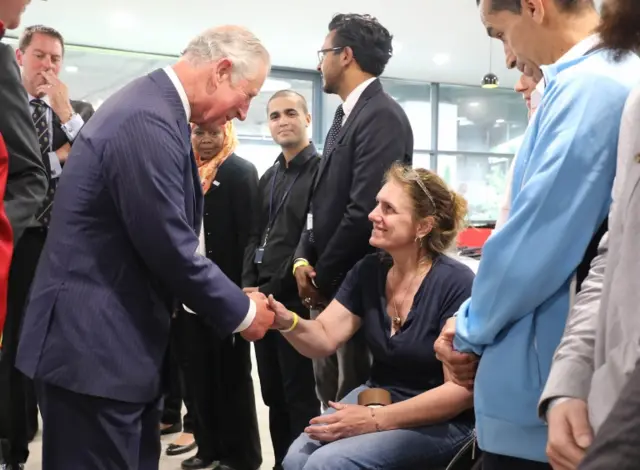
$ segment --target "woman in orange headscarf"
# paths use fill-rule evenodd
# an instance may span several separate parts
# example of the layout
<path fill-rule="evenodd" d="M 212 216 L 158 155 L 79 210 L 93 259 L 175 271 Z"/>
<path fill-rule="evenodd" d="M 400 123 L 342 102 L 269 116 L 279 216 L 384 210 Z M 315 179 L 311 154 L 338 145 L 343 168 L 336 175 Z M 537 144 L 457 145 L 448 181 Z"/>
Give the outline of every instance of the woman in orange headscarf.
<path fill-rule="evenodd" d="M 192 144 L 199 172 L 204 194 L 208 192 L 214 180 L 220 165 L 234 152 L 238 142 L 234 126 L 232 121 L 228 121 L 225 126 L 221 126 L 212 132 L 207 131 L 194 125 L 192 127 Z"/>

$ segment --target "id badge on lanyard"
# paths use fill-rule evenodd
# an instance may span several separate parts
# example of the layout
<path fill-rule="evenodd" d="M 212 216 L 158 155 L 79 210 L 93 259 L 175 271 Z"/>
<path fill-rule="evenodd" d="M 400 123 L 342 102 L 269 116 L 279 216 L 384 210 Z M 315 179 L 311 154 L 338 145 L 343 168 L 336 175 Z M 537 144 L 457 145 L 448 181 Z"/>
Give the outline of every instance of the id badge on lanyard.
<path fill-rule="evenodd" d="M 274 211 L 273 198 L 274 200 L 275 185 L 278 174 L 278 169 L 277 167 L 272 180 L 269 208 L 269 217 L 263 242 L 261 246 L 256 249 L 254 256 L 254 264 L 261 264 L 263 260 L 264 254 L 271 229 L 279 212 L 282 208 L 292 188 L 300 174 L 300 172 L 298 172 L 287 189 L 286 190 Z"/>

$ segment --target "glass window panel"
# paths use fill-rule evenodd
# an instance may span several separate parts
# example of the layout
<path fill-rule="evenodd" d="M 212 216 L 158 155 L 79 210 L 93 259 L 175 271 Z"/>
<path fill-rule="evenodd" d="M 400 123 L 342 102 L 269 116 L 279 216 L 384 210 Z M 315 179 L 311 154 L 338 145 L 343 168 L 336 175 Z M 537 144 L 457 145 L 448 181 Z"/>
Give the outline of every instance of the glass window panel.
<path fill-rule="evenodd" d="M 413 167 L 416 168 L 432 169 L 431 166 L 431 153 L 425 152 L 414 151 L 413 158 Z"/>
<path fill-rule="evenodd" d="M 463 154 L 455 155 L 445 155 L 439 154 L 437 160 L 437 170 L 439 175 L 455 190 L 467 199 L 469 206 L 469 222 L 496 222 L 506 190 L 506 177 L 513 157 L 501 156 L 494 156 L 490 154 L 480 156 Z"/>
<path fill-rule="evenodd" d="M 430 101 L 431 87 L 429 83 L 383 78 L 381 80 L 386 92 L 392 96 L 404 109 L 411 124 L 414 136 L 414 149 L 427 150 L 432 149 L 431 136 L 431 105 Z M 341 99 L 336 95 L 323 94 L 323 135 L 321 139 L 322 143 L 332 123 L 336 108 L 341 103 Z"/>
<path fill-rule="evenodd" d="M 253 141 L 246 139 L 239 139 L 239 144 L 236 150 L 236 154 L 252 163 L 256 168 L 260 177 L 273 165 L 281 150 L 279 145 L 272 143 Z"/>
<path fill-rule="evenodd" d="M 504 89 L 485 89 L 478 87 L 447 85 L 442 84 L 440 88 L 438 135 L 438 150 L 483 152 L 512 154 L 516 152 L 527 126 L 527 109 L 519 93 Z"/>
<path fill-rule="evenodd" d="M 431 133 L 431 104 L 430 100 L 431 92 L 431 85 L 426 82 L 409 81 L 383 78 L 382 81 L 385 91 L 389 94 L 401 105 L 408 117 L 413 131 L 414 143 L 414 148 L 421 150 L 432 150 Z"/>

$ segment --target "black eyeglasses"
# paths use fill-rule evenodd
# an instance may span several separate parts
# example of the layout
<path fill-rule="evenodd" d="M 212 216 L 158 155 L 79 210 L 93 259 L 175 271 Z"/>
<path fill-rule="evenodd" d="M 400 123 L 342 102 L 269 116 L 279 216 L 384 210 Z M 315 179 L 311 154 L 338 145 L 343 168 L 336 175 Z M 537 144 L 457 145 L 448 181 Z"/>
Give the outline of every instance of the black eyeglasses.
<path fill-rule="evenodd" d="M 338 52 L 344 50 L 346 46 L 339 46 L 330 48 L 324 49 L 322 49 L 317 52 L 318 56 L 318 59 L 319 63 L 322 63 L 326 55 L 330 52 Z"/>

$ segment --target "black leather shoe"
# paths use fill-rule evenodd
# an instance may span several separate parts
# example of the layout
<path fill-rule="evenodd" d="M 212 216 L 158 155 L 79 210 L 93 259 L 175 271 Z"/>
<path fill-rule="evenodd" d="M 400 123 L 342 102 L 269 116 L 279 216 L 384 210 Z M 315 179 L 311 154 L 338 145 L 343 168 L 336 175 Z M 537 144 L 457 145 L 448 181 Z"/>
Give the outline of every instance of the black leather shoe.
<path fill-rule="evenodd" d="M 181 467 L 184 470 L 191 470 L 210 469 L 215 468 L 217 469 L 221 467 L 214 467 L 215 460 L 205 460 L 197 456 L 194 456 L 188 459 L 187 459 L 182 462 Z"/>
<path fill-rule="evenodd" d="M 161 435 L 165 435 L 177 433 L 182 431 L 182 423 L 178 422 L 166 428 L 161 428 Z"/>
<path fill-rule="evenodd" d="M 175 456 L 187 453 L 197 448 L 197 444 L 196 444 L 195 439 L 193 442 L 187 445 L 169 444 L 166 450 L 166 456 Z"/>

